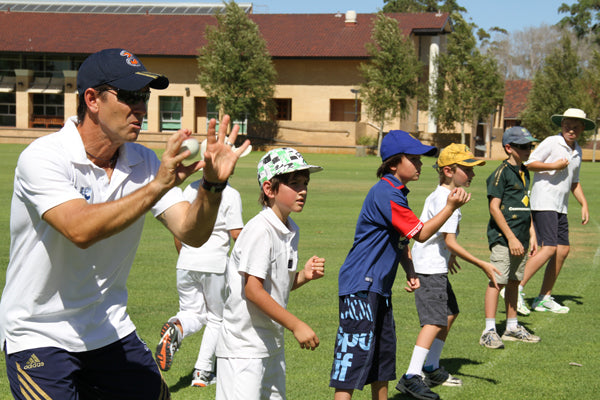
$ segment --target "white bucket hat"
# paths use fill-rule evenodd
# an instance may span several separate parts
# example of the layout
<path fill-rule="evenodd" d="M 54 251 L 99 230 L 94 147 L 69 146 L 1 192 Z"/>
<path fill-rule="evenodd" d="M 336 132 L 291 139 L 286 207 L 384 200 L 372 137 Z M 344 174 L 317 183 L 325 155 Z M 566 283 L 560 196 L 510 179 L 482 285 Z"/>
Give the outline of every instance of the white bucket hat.
<path fill-rule="evenodd" d="M 584 124 L 586 131 L 590 130 L 594 130 L 596 128 L 596 124 L 590 119 L 586 118 L 586 114 L 583 110 L 574 108 L 568 108 L 562 115 L 558 114 L 552 115 L 551 119 L 553 123 L 557 125 L 557 126 L 561 126 L 562 120 L 565 118 L 577 119 L 581 120 Z"/>

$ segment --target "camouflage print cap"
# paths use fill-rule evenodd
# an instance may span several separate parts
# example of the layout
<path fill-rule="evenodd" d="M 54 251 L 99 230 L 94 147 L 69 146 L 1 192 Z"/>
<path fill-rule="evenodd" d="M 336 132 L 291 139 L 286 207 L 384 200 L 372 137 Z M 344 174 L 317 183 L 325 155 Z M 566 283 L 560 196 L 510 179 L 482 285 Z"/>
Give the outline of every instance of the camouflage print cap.
<path fill-rule="evenodd" d="M 322 171 L 323 167 L 307 164 L 301 154 L 296 150 L 292 148 L 278 148 L 270 151 L 261 158 L 258 164 L 258 181 L 260 187 L 265 182 L 276 176 L 296 171 L 307 170 L 311 173 Z"/>

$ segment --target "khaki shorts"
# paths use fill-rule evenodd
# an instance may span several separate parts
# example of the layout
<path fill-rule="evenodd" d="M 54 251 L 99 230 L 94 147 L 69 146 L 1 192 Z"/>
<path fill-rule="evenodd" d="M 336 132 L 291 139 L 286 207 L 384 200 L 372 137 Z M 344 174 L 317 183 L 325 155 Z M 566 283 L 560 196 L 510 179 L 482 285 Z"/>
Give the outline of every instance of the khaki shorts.
<path fill-rule="evenodd" d="M 527 249 L 525 254 L 521 256 L 514 256 L 510 254 L 509 248 L 500 244 L 496 244 L 491 248 L 490 262 L 502 273 L 502 277 L 496 274 L 496 279 L 498 284 L 507 285 L 508 280 L 521 281 L 524 275 L 525 265 L 528 258 L 527 253 Z"/>

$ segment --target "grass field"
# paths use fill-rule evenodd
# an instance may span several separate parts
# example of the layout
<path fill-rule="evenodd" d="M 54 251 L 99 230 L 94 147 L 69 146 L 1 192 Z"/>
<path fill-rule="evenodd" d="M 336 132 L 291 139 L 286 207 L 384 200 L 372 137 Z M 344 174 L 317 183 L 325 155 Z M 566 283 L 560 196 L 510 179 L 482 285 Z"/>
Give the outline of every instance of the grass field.
<path fill-rule="evenodd" d="M 600 388 L 599 330 L 600 294 L 598 288 L 600 256 L 600 186 L 594 183 L 600 174 L 600 164 L 585 163 L 581 177 L 592 215 L 589 225 L 580 225 L 580 205 L 571 197 L 570 222 L 572 250 L 553 293 L 557 300 L 571 307 L 571 313 L 564 315 L 537 313 L 519 319 L 521 323 L 543 339 L 539 344 L 507 342 L 505 350 L 491 350 L 479 346 L 478 340 L 484 326 L 483 303 L 486 280 L 480 269 L 462 262 L 462 271 L 451 279 L 462 312 L 450 333 L 441 362 L 453 374 L 463 380 L 465 386 L 457 388 L 441 387 L 434 389 L 445 399 L 596 399 Z M 337 272 L 351 246 L 356 220 L 364 197 L 374 181 L 380 158 L 339 155 L 305 154 L 307 162 L 325 167 L 324 172 L 312 175 L 307 206 L 303 212 L 292 216 L 301 228 L 300 255 L 302 262 L 315 254 L 326 258 L 326 276 L 291 293 L 289 309 L 312 327 L 320 337 L 321 346 L 313 352 L 300 349 L 292 335 L 286 332 L 287 384 L 288 398 L 294 400 L 333 398 L 333 390 L 328 387 L 337 322 Z M 163 323 L 178 310 L 178 301 L 175 282 L 176 254 L 171 237 L 161 224 L 148 215 L 144 233 L 129 281 L 129 312 L 137 326 L 139 335 L 154 349 Z M 486 228 L 488 218 L 485 179 L 500 162 L 491 160 L 486 166 L 476 168 L 477 175 L 471 188 L 472 200 L 462 208 L 463 217 L 459 242 L 479 258 L 488 259 Z M 419 327 L 413 296 L 403 291 L 404 275 L 395 283 L 393 302 L 398 339 L 397 372 L 398 378 L 407 368 Z M 202 389 L 188 387 L 201 339 L 201 333 L 186 339 L 176 356 L 173 368 L 164 374 L 175 399 L 214 399 L 215 386 Z M 3 287 L 8 262 L 10 202 L 14 167 L 23 145 L 0 145 L 0 283 Z M 231 182 L 242 194 L 245 222 L 259 211 L 256 164 L 262 153 L 254 152 L 240 161 Z M 410 183 L 409 203 L 418 216 L 425 198 L 438 182 L 433 168 L 434 159 L 425 158 L 421 181 Z M 0 355 L 0 399 L 10 397 L 5 373 L 4 356 Z M 543 275 L 539 272 L 525 289 L 530 301 L 537 293 Z M 371 399 L 368 386 L 364 391 L 355 391 L 354 399 Z M 408 398 L 394 389 L 394 381 L 390 386 L 390 399 Z M 502 307 L 496 317 L 502 332 L 505 315 Z"/>

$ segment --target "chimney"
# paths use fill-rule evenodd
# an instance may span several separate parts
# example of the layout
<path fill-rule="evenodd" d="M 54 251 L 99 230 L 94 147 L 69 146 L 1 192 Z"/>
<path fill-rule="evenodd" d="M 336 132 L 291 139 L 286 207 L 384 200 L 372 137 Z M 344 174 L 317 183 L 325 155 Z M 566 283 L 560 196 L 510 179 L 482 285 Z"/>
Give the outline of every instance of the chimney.
<path fill-rule="evenodd" d="M 350 10 L 346 12 L 345 19 L 345 25 L 348 26 L 352 26 L 357 25 L 357 15 L 356 11 L 352 10 Z"/>

